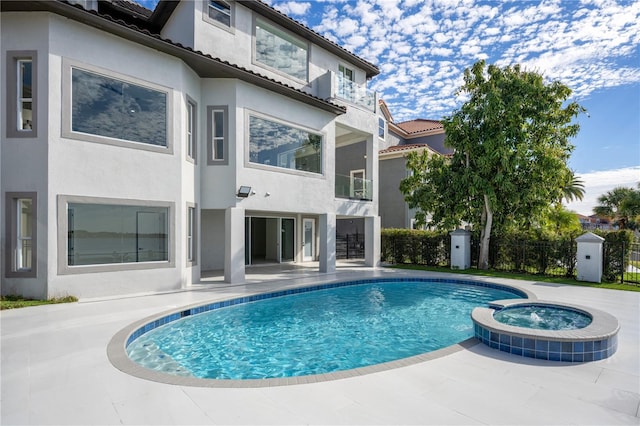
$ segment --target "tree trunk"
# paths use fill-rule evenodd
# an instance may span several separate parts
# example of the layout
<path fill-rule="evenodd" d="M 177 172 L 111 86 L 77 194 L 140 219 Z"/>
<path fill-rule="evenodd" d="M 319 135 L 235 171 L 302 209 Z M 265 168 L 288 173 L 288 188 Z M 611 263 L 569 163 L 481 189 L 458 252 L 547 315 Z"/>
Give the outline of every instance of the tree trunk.
<path fill-rule="evenodd" d="M 489 201 L 488 197 L 485 193 L 484 198 L 483 215 L 484 225 L 481 231 L 481 235 L 479 255 L 478 268 L 483 270 L 487 270 L 489 265 L 488 259 L 489 255 L 489 246 L 492 224 L 493 211 L 492 210 Z"/>

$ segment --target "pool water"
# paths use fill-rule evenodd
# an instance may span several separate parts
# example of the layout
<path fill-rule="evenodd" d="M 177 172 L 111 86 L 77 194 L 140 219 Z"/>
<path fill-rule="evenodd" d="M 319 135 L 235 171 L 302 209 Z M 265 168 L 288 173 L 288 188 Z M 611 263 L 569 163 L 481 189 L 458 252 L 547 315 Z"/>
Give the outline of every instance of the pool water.
<path fill-rule="evenodd" d="M 592 320 L 590 316 L 584 313 L 574 310 L 556 306 L 544 305 L 529 305 L 503 309 L 494 313 L 494 319 L 504 324 L 527 328 L 545 330 L 571 330 L 583 328 L 590 324 Z"/>
<path fill-rule="evenodd" d="M 143 367 L 171 374 L 214 379 L 254 379 L 303 376 L 350 369 L 392 361 L 436 350 L 462 341 L 475 335 L 470 315 L 474 307 L 484 306 L 492 300 L 520 298 L 516 293 L 496 288 L 445 282 L 377 282 L 320 290 L 274 298 L 217 309 L 177 320 L 148 332 L 134 340 L 127 347 L 128 356 Z"/>

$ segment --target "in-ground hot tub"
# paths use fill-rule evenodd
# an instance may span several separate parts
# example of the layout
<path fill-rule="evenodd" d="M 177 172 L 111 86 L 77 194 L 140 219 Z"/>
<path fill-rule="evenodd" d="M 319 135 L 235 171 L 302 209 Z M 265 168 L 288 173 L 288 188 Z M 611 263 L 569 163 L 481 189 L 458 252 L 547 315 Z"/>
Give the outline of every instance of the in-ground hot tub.
<path fill-rule="evenodd" d="M 546 301 L 501 300 L 490 303 L 489 308 L 479 307 L 472 310 L 475 337 L 490 347 L 516 355 L 545 360 L 572 362 L 584 362 L 604 359 L 612 355 L 617 350 L 617 334 L 620 328 L 617 319 L 608 313 L 595 309 Z"/>

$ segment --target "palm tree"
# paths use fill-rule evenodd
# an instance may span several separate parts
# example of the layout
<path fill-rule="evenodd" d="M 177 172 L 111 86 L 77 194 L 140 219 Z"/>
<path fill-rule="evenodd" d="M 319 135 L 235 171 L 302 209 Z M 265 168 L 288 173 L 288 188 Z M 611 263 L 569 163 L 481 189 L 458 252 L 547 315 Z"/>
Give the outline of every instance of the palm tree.
<path fill-rule="evenodd" d="M 592 210 L 598 215 L 613 218 L 620 229 L 626 229 L 628 226 L 631 211 L 627 208 L 624 207 L 626 202 L 628 205 L 628 200 L 633 199 L 636 191 L 631 188 L 617 187 L 612 190 L 605 193 L 598 198 L 599 205 Z"/>
<path fill-rule="evenodd" d="M 585 194 L 584 183 L 581 179 L 577 177 L 571 172 L 570 176 L 571 180 L 563 187 L 562 192 L 563 192 L 562 197 L 568 202 L 577 201 L 581 201 Z"/>

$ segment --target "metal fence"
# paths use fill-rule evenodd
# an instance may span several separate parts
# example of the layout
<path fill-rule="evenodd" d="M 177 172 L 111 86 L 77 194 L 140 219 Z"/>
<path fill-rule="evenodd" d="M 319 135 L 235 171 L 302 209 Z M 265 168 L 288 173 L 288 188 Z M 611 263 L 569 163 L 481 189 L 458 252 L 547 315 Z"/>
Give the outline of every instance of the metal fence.
<path fill-rule="evenodd" d="M 621 261 L 622 269 L 620 272 L 621 281 L 619 282 L 640 285 L 640 243 L 635 242 L 627 245 L 623 245 L 622 253 L 619 253 L 622 257 Z"/>
<path fill-rule="evenodd" d="M 336 259 L 365 259 L 365 239 L 364 234 L 346 234 L 344 235 L 336 235 Z"/>
<path fill-rule="evenodd" d="M 489 267 L 493 270 L 558 277 L 576 277 L 576 257 L 577 245 L 575 241 L 571 240 L 547 241 L 512 240 L 491 239 L 489 253 Z M 471 261 L 472 267 L 478 267 L 479 249 L 479 239 L 471 239 Z"/>
<path fill-rule="evenodd" d="M 577 274 L 577 243 L 573 240 L 543 241 L 504 239 L 495 238 L 490 240 L 489 259 L 489 269 L 500 271 L 576 279 Z M 381 245 L 381 257 L 383 261 L 391 263 L 446 267 L 450 265 L 450 250 L 451 240 L 449 235 L 425 236 L 404 234 L 383 237 Z M 628 243 L 616 241 L 605 241 L 603 245 L 603 281 L 640 285 L 640 243 Z M 471 238 L 471 268 L 477 268 L 479 256 L 479 239 Z"/>

